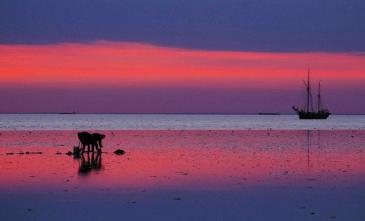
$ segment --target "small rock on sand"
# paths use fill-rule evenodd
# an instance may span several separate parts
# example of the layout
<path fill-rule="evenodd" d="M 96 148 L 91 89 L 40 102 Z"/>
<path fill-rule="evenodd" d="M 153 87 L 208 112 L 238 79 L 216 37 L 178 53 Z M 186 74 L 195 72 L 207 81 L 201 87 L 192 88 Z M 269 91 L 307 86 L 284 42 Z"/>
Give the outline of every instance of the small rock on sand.
<path fill-rule="evenodd" d="M 36 152 L 31 152 L 31 154 L 42 154 L 42 152 L 40 151 Z"/>
<path fill-rule="evenodd" d="M 121 155 L 125 154 L 125 151 L 120 149 L 116 149 L 118 150 L 114 151 L 114 154 L 119 155 Z"/>

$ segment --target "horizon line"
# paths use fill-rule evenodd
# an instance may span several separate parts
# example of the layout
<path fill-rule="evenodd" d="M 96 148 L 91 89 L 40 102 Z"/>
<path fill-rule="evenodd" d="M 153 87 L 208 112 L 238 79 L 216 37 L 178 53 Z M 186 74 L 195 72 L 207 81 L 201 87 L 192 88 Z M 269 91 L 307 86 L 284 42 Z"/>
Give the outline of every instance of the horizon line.
<path fill-rule="evenodd" d="M 135 113 L 130 112 L 122 113 L 110 113 L 106 112 L 94 113 L 84 113 L 62 112 L 22 112 L 20 113 L 0 113 L 0 115 L 4 115 L 17 114 L 22 115 L 33 114 L 37 114 L 42 115 L 40 114 L 49 115 L 260 115 L 264 116 L 277 115 L 297 115 L 296 113 L 280 112 L 265 112 L 245 113 L 231 113 L 209 112 L 194 112 L 168 113 L 158 113 L 158 112 L 140 113 L 141 112 Z M 330 115 L 365 115 L 365 113 L 333 113 Z"/>

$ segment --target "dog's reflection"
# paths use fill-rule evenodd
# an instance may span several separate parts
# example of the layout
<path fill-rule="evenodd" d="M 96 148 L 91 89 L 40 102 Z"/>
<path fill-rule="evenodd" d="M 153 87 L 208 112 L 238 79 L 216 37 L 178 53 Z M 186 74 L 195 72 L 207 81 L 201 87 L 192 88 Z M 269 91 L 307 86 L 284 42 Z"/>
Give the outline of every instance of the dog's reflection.
<path fill-rule="evenodd" d="M 98 171 L 102 170 L 102 154 L 103 153 L 99 152 L 94 153 L 94 152 L 91 153 L 87 152 L 89 153 L 84 153 L 80 154 L 79 165 L 78 175 L 89 175 L 91 171 Z"/>

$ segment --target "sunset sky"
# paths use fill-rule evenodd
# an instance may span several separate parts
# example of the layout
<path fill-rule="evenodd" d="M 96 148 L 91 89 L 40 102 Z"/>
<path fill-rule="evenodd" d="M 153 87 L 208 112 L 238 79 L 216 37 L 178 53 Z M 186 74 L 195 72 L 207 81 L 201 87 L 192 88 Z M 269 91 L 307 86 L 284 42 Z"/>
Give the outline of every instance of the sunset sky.
<path fill-rule="evenodd" d="M 318 80 L 322 80 L 324 105 L 335 113 L 365 113 L 365 24 L 365 2 L 358 0 L 309 0 L 305 1 L 281 0 L 231 0 L 223 1 L 215 0 L 185 1 L 169 0 L 107 0 L 103 1 L 91 0 L 26 0 L 2 0 L 0 5 L 0 98 L 2 102 L 0 113 L 54 113 L 75 111 L 79 113 L 238 113 L 279 112 L 290 113 L 292 104 L 303 105 L 304 89 L 303 82 L 308 68 L 312 70 L 313 86 L 317 87 Z"/>

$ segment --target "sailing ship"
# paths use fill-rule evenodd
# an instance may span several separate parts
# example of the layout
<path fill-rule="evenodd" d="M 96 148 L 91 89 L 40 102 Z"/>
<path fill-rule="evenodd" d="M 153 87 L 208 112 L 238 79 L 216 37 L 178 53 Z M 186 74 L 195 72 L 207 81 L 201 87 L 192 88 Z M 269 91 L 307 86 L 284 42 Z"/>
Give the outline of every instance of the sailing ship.
<path fill-rule="evenodd" d="M 306 89 L 306 105 L 301 109 L 295 106 L 292 107 L 294 111 L 298 114 L 300 120 L 301 119 L 327 119 L 331 114 L 328 109 L 324 109 L 322 106 L 321 95 L 321 84 L 320 80 L 318 84 L 317 105 L 317 111 L 314 111 L 313 104 L 313 100 L 311 91 L 310 74 L 310 70 L 308 70 L 308 73 L 307 82 L 304 82 Z"/>

